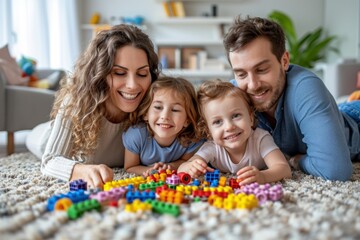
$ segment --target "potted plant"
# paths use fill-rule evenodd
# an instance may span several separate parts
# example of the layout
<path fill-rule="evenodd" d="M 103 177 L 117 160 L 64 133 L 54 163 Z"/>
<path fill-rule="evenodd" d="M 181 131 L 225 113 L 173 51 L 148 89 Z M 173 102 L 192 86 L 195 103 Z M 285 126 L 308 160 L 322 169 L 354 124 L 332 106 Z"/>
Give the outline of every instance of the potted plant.
<path fill-rule="evenodd" d="M 309 32 L 305 33 L 302 37 L 298 38 L 293 22 L 290 17 L 281 11 L 276 10 L 271 12 L 268 16 L 268 18 L 278 23 L 282 28 L 285 34 L 287 41 L 287 49 L 290 54 L 290 62 L 294 64 L 300 65 L 307 68 L 314 68 L 316 62 L 323 60 L 324 62 L 326 55 L 326 51 L 333 51 L 339 53 L 338 49 L 329 45 L 336 39 L 336 36 L 329 36 L 327 37 L 323 36 L 323 28 L 321 27 Z"/>

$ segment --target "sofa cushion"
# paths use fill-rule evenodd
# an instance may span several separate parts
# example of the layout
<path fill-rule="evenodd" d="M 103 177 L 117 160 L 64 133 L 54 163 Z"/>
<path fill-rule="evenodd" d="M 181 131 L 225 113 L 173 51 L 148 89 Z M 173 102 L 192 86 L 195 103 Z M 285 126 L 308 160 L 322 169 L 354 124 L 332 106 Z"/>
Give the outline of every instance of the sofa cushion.
<path fill-rule="evenodd" d="M 13 57 L 11 57 L 8 47 L 8 45 L 3 46 L 5 47 L 0 48 L 0 67 L 2 71 L 3 72 L 7 82 L 7 84 L 12 85 L 27 85 L 29 80 L 29 77 L 22 77 L 22 72 L 16 61 Z"/>

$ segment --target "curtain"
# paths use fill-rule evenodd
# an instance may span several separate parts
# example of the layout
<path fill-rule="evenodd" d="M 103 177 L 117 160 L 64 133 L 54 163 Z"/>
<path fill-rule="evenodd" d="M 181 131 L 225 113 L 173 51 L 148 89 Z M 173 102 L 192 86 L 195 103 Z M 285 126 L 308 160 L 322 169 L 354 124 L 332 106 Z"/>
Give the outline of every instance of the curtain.
<path fill-rule="evenodd" d="M 0 0 L 0 47 L 4 46 L 6 44 L 11 43 L 15 40 L 12 37 L 11 16 L 10 11 L 11 13 L 11 0 Z"/>
<path fill-rule="evenodd" d="M 9 43 L 13 56 L 19 59 L 22 55 L 36 60 L 38 68 L 52 68 L 63 69 L 71 72 L 75 61 L 80 53 L 79 34 L 79 24 L 77 6 L 77 1 L 69 0 L 0 0 L 0 22 L 1 36 L 5 28 L 10 26 L 11 30 L 7 30 L 8 34 L 14 32 L 14 41 L 10 40 L 12 35 L 0 38 L 0 43 Z M 5 24 L 2 20 L 4 12 L 4 15 L 12 15 L 7 17 L 10 23 Z M 4 4 L 6 11 L 2 2 L 11 3 L 11 7 Z"/>

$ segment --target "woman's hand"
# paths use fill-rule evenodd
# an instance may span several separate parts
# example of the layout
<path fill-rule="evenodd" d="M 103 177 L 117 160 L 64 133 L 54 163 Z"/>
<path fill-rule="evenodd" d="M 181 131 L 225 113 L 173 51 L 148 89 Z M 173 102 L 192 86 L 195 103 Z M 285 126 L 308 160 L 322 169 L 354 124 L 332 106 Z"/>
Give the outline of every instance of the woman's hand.
<path fill-rule="evenodd" d="M 88 189 L 93 188 L 98 188 L 103 189 L 104 182 L 105 183 L 113 180 L 113 170 L 107 166 L 103 164 L 97 165 L 92 165 L 76 164 L 74 167 L 70 181 L 76 180 L 78 179 L 82 179 L 87 182 L 87 185 Z"/>
<path fill-rule="evenodd" d="M 237 174 L 237 178 L 239 181 L 239 185 L 244 185 L 249 184 L 255 182 L 262 184 L 264 181 L 263 177 L 260 170 L 257 168 L 253 166 L 246 166 L 238 171 Z"/>

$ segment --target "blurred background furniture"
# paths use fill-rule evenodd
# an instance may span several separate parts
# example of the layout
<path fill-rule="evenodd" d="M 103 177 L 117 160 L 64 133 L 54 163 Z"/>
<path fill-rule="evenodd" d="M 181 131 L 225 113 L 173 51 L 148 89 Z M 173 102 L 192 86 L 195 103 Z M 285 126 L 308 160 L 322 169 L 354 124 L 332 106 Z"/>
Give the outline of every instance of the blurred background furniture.
<path fill-rule="evenodd" d="M 52 75 L 50 89 L 32 88 L 34 87 L 11 85 L 7 84 L 6 76 L 0 67 L 0 131 L 7 131 L 7 155 L 14 153 L 14 132 L 22 130 L 29 130 L 41 123 L 48 121 L 54 100 L 54 95 L 59 86 L 59 81 L 65 74 L 65 72 L 61 70 L 40 69 L 36 71 L 40 80 Z"/>
<path fill-rule="evenodd" d="M 323 80 L 325 84 L 335 99 L 341 102 L 349 95 L 355 91 L 360 89 L 360 59 L 339 59 L 336 63 L 330 64 L 325 64 L 321 66 L 323 73 Z"/>

